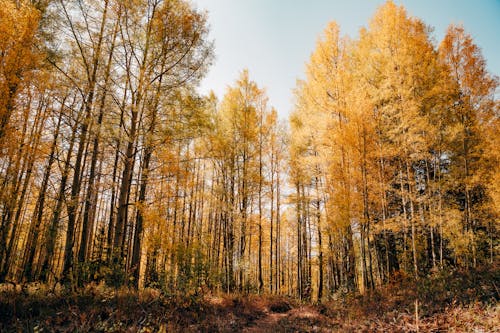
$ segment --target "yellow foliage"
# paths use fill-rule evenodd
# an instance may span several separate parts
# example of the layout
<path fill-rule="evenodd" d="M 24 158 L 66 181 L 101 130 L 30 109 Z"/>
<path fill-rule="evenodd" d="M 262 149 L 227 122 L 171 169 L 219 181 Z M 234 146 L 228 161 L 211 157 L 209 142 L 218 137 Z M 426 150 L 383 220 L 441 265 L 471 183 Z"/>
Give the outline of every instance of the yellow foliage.
<path fill-rule="evenodd" d="M 29 81 L 29 74 L 37 65 L 38 57 L 34 43 L 40 17 L 38 11 L 29 5 L 23 2 L 17 7 L 14 1 L 6 0 L 0 0 L 0 107 L 0 141 L 5 134 L 5 131 L 14 110 L 15 100 L 22 88 L 22 85 Z"/>

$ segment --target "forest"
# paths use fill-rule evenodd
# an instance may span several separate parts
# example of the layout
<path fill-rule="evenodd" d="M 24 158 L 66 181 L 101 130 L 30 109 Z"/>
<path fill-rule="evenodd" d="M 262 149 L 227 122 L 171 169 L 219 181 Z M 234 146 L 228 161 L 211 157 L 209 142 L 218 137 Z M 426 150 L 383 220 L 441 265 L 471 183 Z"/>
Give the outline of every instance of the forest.
<path fill-rule="evenodd" d="M 366 330 L 407 331 L 432 330 L 433 315 L 442 315 L 446 325 L 468 320 L 488 331 L 498 330 L 500 273 L 498 269 L 500 198 L 498 77 L 489 72 L 480 48 L 462 25 L 450 25 L 441 41 L 436 41 L 431 27 L 390 0 L 379 7 L 355 39 L 343 34 L 333 20 L 319 37 L 294 92 L 294 111 L 284 120 L 245 68 L 222 96 L 200 94 L 198 86 L 215 60 L 216 41 L 211 40 L 207 13 L 186 0 L 0 0 L 0 313 L 0 331 L 39 326 L 81 331 L 107 331 L 90 325 L 104 317 L 95 310 L 102 302 L 134 317 L 134 301 L 155 314 L 171 308 L 170 322 L 151 319 L 125 324 L 140 330 L 150 321 L 153 331 L 183 331 L 189 325 L 208 325 L 229 315 L 238 317 L 234 326 L 191 326 L 192 331 L 240 331 L 261 319 L 261 331 L 361 331 L 344 323 L 346 318 L 366 317 Z M 404 312 L 412 327 L 385 326 L 365 313 L 377 308 Z M 62 311 L 77 307 L 81 315 L 58 322 L 42 302 Z M 37 308 L 37 314 L 22 316 L 22 308 Z M 304 308 L 315 315 L 306 320 L 298 315 Z M 263 303 L 274 317 L 258 309 Z M 456 326 L 465 331 L 477 326 Z"/>

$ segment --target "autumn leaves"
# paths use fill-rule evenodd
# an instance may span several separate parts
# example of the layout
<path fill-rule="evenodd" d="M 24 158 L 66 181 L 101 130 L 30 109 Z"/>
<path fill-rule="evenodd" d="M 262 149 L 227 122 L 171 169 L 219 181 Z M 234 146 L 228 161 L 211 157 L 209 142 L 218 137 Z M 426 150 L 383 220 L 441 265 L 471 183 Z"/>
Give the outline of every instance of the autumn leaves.
<path fill-rule="evenodd" d="M 429 29 L 422 21 L 407 14 L 404 8 L 388 2 L 377 11 L 367 28 L 361 29 L 359 39 L 353 40 L 341 36 L 335 22 L 329 25 L 318 42 L 307 68 L 307 79 L 299 84 L 296 91 L 297 107 L 291 118 L 292 132 L 291 154 L 292 180 L 297 186 L 297 201 L 302 203 L 297 213 L 299 221 L 315 221 L 316 227 L 326 229 L 329 241 L 328 252 L 335 264 L 328 268 L 333 291 L 343 285 L 357 285 L 362 291 L 386 280 L 394 270 L 403 270 L 417 277 L 433 267 L 442 267 L 448 262 L 463 265 L 472 265 L 493 260 L 492 246 L 496 233 L 493 217 L 495 203 L 491 201 L 487 179 L 498 172 L 488 150 L 483 148 L 496 128 L 494 110 L 495 104 L 494 93 L 498 83 L 487 71 L 479 50 L 461 27 L 451 26 L 439 48 L 432 43 Z M 357 274 L 350 274 L 353 266 Z"/>
<path fill-rule="evenodd" d="M 39 12 L 24 1 L 18 8 L 13 1 L 0 1 L 0 190 L 0 281 L 61 281 L 74 287 L 98 279 L 114 285 L 154 286 L 170 292 L 192 292 L 205 288 L 227 291 L 287 293 L 306 299 L 321 298 L 336 292 L 367 290 L 388 281 L 396 271 L 418 277 L 444 267 L 471 267 L 495 261 L 498 244 L 498 103 L 494 95 L 498 80 L 488 73 L 479 49 L 461 27 L 451 26 L 439 47 L 433 43 L 429 27 L 390 1 L 381 7 L 355 40 L 342 36 L 336 23 L 330 23 L 321 36 L 307 66 L 306 79 L 297 84 L 295 110 L 290 118 L 290 134 L 281 123 L 263 91 L 245 70 L 220 101 L 213 95 L 200 97 L 195 88 L 213 59 L 213 45 L 208 39 L 206 15 L 182 0 L 118 1 L 108 0 L 52 1 Z M 50 30 L 37 29 L 38 20 L 58 34 L 50 37 Z"/>

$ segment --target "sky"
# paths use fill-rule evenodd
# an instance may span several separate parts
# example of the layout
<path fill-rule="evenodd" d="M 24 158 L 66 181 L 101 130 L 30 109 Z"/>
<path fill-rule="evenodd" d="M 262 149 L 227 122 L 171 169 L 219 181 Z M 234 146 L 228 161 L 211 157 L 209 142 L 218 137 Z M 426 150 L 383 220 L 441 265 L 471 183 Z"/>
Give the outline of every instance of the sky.
<path fill-rule="evenodd" d="M 383 4 L 385 0 L 191 0 L 196 8 L 208 11 L 208 19 L 210 27 L 210 37 L 215 43 L 215 61 L 201 85 L 200 90 L 205 94 L 213 90 L 221 100 L 229 85 L 233 85 L 243 69 L 247 68 L 251 79 L 266 90 L 270 105 L 275 107 L 282 119 L 286 119 L 293 108 L 293 90 L 296 84 L 296 80 L 304 78 L 305 65 L 314 49 L 318 38 L 328 23 L 333 20 L 340 24 L 341 34 L 356 38 L 361 27 L 366 26 L 378 7 Z M 437 44 L 443 37 L 449 23 L 462 24 L 467 32 L 471 34 L 476 44 L 481 48 L 490 72 L 500 76 L 500 0 L 395 0 L 394 3 L 404 5 L 409 15 L 420 18 L 435 29 L 433 36 Z"/>

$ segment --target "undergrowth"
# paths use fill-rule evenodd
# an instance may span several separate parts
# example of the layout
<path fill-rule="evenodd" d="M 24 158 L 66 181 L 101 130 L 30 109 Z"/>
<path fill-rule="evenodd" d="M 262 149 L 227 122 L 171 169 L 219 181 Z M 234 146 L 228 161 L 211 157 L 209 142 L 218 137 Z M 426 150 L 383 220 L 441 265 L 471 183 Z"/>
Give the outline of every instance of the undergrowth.
<path fill-rule="evenodd" d="M 188 294 L 166 293 L 156 289 L 146 289 L 139 292 L 125 288 L 111 288 L 103 284 L 90 284 L 75 292 L 35 284 L 24 287 L 8 285 L 0 286 L 0 332 L 55 332 L 154 332 L 235 332 L 247 330 L 255 332 L 272 330 L 276 332 L 343 331 L 347 332 L 368 331 L 430 331 L 498 331 L 498 322 L 500 317 L 499 300 L 500 272 L 494 269 L 479 269 L 473 272 L 457 271 L 442 271 L 416 281 L 404 276 L 363 295 L 350 294 L 316 304 L 307 304 L 286 296 L 225 294 L 219 295 L 195 293 Z M 267 320 L 265 326 L 258 326 L 273 313 L 275 322 Z"/>

